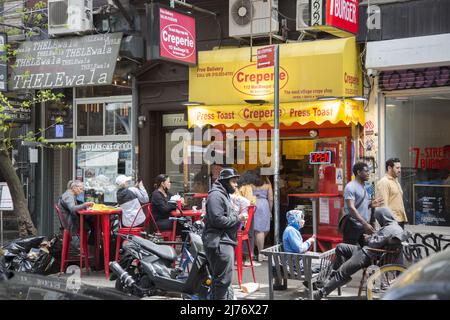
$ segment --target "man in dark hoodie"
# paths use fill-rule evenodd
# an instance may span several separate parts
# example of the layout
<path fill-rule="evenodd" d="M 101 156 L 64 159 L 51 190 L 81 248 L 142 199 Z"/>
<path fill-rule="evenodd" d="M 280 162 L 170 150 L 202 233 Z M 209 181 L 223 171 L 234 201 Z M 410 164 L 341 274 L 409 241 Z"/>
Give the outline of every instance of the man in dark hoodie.
<path fill-rule="evenodd" d="M 232 205 L 230 195 L 236 191 L 238 174 L 233 168 L 224 168 L 220 173 L 209 192 L 206 204 L 205 227 L 202 237 L 206 253 L 212 276 L 212 298 L 215 300 L 227 300 L 229 287 L 232 282 L 232 276 L 234 265 L 234 249 L 237 244 L 237 232 L 241 221 L 245 221 L 247 217 L 245 214 L 239 214 L 238 208 Z"/>
<path fill-rule="evenodd" d="M 318 300 L 326 296 L 339 287 L 347 283 L 352 279 L 351 276 L 358 271 L 370 265 L 372 260 L 378 258 L 382 253 L 370 250 L 371 248 L 376 249 L 382 249 L 389 245 L 401 247 L 401 242 L 408 240 L 409 232 L 403 230 L 395 219 L 389 208 L 385 207 L 375 208 L 375 218 L 381 226 L 379 230 L 366 238 L 367 244 L 361 248 L 360 246 L 341 243 L 336 248 L 336 259 L 333 266 L 333 271 L 323 287 L 314 293 L 314 299 Z"/>

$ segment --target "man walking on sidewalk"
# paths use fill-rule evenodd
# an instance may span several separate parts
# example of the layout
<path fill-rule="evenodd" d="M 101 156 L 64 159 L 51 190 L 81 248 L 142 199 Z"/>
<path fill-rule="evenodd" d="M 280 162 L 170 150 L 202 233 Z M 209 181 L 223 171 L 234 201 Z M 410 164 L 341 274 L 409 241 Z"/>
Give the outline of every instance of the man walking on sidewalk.
<path fill-rule="evenodd" d="M 402 188 L 398 180 L 401 172 L 401 166 L 400 159 L 396 158 L 391 158 L 386 161 L 386 172 L 385 176 L 378 181 L 376 188 L 376 194 L 383 198 L 384 205 L 388 207 L 392 212 L 394 217 L 402 228 L 404 228 L 404 225 L 408 222 L 407 217 L 405 211 L 403 200 L 403 193 Z"/>
<path fill-rule="evenodd" d="M 364 242 L 363 233 L 370 234 L 375 233 L 375 229 L 370 225 L 370 214 L 369 209 L 378 207 L 383 205 L 381 197 L 371 201 L 368 194 L 365 189 L 364 183 L 369 179 L 369 170 L 367 164 L 358 161 L 353 167 L 353 172 L 355 176 L 355 179 L 347 184 L 344 190 L 344 206 L 345 214 L 348 215 L 347 220 L 343 229 L 343 241 L 344 243 L 363 246 Z"/>

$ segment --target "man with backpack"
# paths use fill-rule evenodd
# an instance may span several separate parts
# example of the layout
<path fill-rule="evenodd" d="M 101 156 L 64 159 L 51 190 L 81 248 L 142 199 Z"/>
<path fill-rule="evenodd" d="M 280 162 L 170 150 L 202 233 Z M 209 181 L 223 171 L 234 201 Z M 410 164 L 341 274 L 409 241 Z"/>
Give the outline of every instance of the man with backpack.
<path fill-rule="evenodd" d="M 371 216 L 369 209 L 379 207 L 383 205 L 383 201 L 381 197 L 371 201 L 367 192 L 364 186 L 365 181 L 368 181 L 369 177 L 369 170 L 367 165 L 363 162 L 359 162 L 354 165 L 352 170 L 355 177 L 355 179 L 347 184 L 344 190 L 344 215 L 346 215 L 342 229 L 344 243 L 363 246 L 364 241 L 363 234 L 371 234 L 375 232 L 375 229 L 371 226 L 370 221 Z"/>

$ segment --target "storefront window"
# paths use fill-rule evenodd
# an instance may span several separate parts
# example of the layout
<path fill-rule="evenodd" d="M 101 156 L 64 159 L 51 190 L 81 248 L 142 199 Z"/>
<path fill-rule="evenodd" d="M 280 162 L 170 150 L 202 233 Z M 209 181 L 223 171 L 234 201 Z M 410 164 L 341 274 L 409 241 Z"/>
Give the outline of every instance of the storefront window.
<path fill-rule="evenodd" d="M 115 183 L 116 177 L 120 174 L 124 174 L 128 176 L 132 176 L 131 143 L 127 142 L 122 142 L 118 143 L 82 143 L 77 145 L 76 170 L 76 178 L 82 180 L 85 185 L 85 201 L 93 201 L 103 203 L 116 203 L 116 193 L 117 189 Z"/>
<path fill-rule="evenodd" d="M 405 207 L 410 224 L 419 225 L 450 226 L 450 135 L 448 118 L 450 120 L 450 94 L 438 94 L 427 96 L 399 97 L 386 98 L 386 159 L 393 157 L 399 157 L 403 166 L 400 180 L 403 190 Z"/>
<path fill-rule="evenodd" d="M 104 103 L 90 103 L 88 104 L 77 104 L 77 117 L 78 125 L 77 130 L 78 132 L 78 136 L 99 136 L 103 135 L 103 113 Z"/>
<path fill-rule="evenodd" d="M 130 125 L 131 107 L 131 103 L 126 103 L 120 102 L 118 103 L 107 103 L 105 109 L 106 110 L 105 115 L 106 119 L 105 128 L 105 135 L 131 135 Z"/>
<path fill-rule="evenodd" d="M 72 95 L 72 90 L 66 90 L 64 93 L 64 99 L 60 102 L 47 102 L 45 106 L 45 128 L 49 128 L 45 134 L 47 139 L 69 139 L 73 137 L 73 118 Z M 55 125 L 57 119 L 61 119 L 62 122 Z"/>

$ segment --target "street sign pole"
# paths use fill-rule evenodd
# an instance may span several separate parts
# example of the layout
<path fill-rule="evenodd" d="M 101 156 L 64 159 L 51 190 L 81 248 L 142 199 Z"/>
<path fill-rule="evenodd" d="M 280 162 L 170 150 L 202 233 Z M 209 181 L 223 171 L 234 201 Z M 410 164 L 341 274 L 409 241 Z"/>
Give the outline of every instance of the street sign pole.
<path fill-rule="evenodd" d="M 275 45 L 274 66 L 274 135 L 273 139 L 274 147 L 273 151 L 274 167 L 274 240 L 275 244 L 279 244 L 280 236 L 279 238 L 280 205 L 280 196 L 279 173 L 280 166 L 279 159 L 280 148 L 279 131 L 279 44 Z"/>

